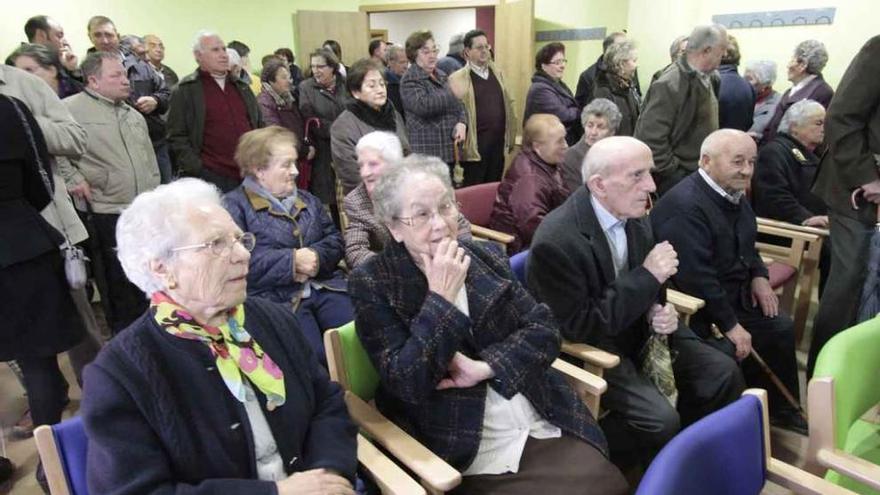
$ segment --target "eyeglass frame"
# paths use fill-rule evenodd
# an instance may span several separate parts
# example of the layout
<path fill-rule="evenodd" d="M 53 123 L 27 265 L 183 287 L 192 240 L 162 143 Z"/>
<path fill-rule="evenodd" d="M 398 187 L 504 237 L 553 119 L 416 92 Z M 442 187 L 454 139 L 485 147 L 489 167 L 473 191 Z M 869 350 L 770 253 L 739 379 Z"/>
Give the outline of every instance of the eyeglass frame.
<path fill-rule="evenodd" d="M 565 64 L 567 64 L 568 60 L 564 58 L 554 61 L 552 60 L 547 63 L 547 65 L 551 65 L 558 66 Z"/>
<path fill-rule="evenodd" d="M 188 250 L 194 250 L 210 248 L 212 253 L 217 256 L 224 256 L 230 253 L 235 244 L 241 244 L 248 252 L 252 252 L 256 243 L 256 236 L 250 232 L 244 232 L 232 235 L 234 241 L 229 244 L 228 251 L 225 247 L 219 252 L 216 251 L 216 243 L 221 240 L 228 240 L 230 235 L 219 236 L 209 241 L 200 243 L 176 247 L 169 250 L 173 253 Z M 246 245 L 244 239 L 252 239 Z"/>
<path fill-rule="evenodd" d="M 414 221 L 418 216 L 400 217 L 396 216 L 392 217 L 393 220 L 398 221 L 411 228 L 416 229 L 421 228 L 428 224 L 433 219 L 435 215 L 443 219 L 452 219 L 459 210 L 460 205 L 457 201 L 449 200 L 445 203 L 430 210 L 430 215 L 425 218 L 424 223 L 417 225 L 416 224 L 420 222 Z M 447 214 L 441 213 L 440 208 L 446 207 L 448 204 L 449 210 Z"/>

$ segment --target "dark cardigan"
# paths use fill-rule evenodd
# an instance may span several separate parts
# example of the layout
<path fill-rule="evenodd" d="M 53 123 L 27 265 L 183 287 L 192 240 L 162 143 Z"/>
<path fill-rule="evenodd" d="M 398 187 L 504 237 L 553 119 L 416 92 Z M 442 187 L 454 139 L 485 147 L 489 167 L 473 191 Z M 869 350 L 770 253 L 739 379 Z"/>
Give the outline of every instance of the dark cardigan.
<path fill-rule="evenodd" d="M 277 494 L 275 483 L 257 480 L 253 435 L 244 404 L 234 399 L 216 370 L 215 360 L 205 344 L 176 337 L 159 328 L 149 311 L 111 341 L 85 371 L 82 413 L 89 442 L 88 463 L 89 492 L 104 495 L 147 493 L 230 494 Z M 319 468 L 332 469 L 353 480 L 356 467 L 356 428 L 349 418 L 340 387 L 331 381 L 300 334 L 294 315 L 285 307 L 251 297 L 245 303 L 245 328 L 284 372 L 287 403 L 271 412 L 265 411 L 265 396 L 255 388 L 288 474 Z"/>
<path fill-rule="evenodd" d="M 755 276 L 767 278 L 768 273 L 755 247 L 757 228 L 755 214 L 747 200 L 743 199 L 735 205 L 713 190 L 697 171 L 681 181 L 659 200 L 650 215 L 657 241 L 669 241 L 678 253 L 679 264 L 678 273 L 672 278 L 675 287 L 691 295 L 704 299 L 707 305 L 697 316 L 702 320 L 717 324 L 724 333 L 730 330 L 737 324 L 737 311 L 751 308 L 750 283 Z M 700 334 L 709 327 L 695 324 L 691 327 Z"/>

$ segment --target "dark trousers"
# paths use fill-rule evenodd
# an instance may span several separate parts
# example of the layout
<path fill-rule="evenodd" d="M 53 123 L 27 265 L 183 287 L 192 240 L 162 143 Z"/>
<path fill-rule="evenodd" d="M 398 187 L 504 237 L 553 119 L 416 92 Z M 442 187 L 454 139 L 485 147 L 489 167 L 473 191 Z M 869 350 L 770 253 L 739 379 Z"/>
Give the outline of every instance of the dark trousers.
<path fill-rule="evenodd" d="M 204 166 L 199 173 L 199 178 L 216 186 L 223 193 L 229 192 L 237 187 L 241 184 L 241 179 L 235 179 L 222 175 L 218 174 L 207 169 Z"/>
<path fill-rule="evenodd" d="M 665 193 L 686 177 L 692 172 L 682 167 L 679 167 L 672 170 L 666 171 L 662 174 L 658 173 L 652 173 L 653 178 L 656 185 L 656 193 L 658 197 L 662 197 Z"/>
<path fill-rule="evenodd" d="M 58 365 L 57 355 L 47 357 L 27 357 L 16 359 L 17 363 L 22 372 L 31 415 L 34 426 L 47 424 L 51 425 L 60 422 L 67 397 L 67 383 Z"/>
<path fill-rule="evenodd" d="M 622 495 L 628 493 L 627 483 L 620 471 L 604 457 L 600 451 L 582 440 L 564 434 L 559 438 L 538 440 L 533 438 L 528 438 L 521 456 L 518 472 L 493 475 L 476 475 L 463 477 L 462 483 L 449 493 L 467 495 L 500 494 L 510 495 L 561 494 L 595 494 Z"/>
<path fill-rule="evenodd" d="M 859 307 L 861 290 L 865 280 L 869 247 L 874 228 L 851 218 L 832 212 L 830 213 L 831 253 L 831 266 L 813 325 L 813 335 L 808 357 L 807 378 L 811 378 L 819 352 L 826 342 L 839 332 L 855 325 Z"/>
<path fill-rule="evenodd" d="M 504 170 L 505 161 L 503 129 L 501 136 L 478 136 L 478 151 L 482 160 L 475 162 L 466 162 L 461 165 L 464 167 L 464 176 L 463 187 L 492 182 L 496 182 L 501 180 Z"/>
<path fill-rule="evenodd" d="M 354 318 L 354 309 L 347 293 L 323 289 L 315 290 L 313 287 L 310 296 L 301 301 L 295 313 L 302 333 L 318 357 L 319 362 L 326 364 L 326 356 L 323 341 L 323 332 L 328 329 L 336 328 L 351 322 Z"/>
<path fill-rule="evenodd" d="M 799 383 L 797 375 L 797 368 L 793 322 L 787 315 L 781 314 L 774 318 L 765 317 L 758 307 L 752 311 L 736 310 L 737 320 L 751 335 L 753 349 L 756 351 L 792 394 L 799 401 Z M 767 389 L 768 394 L 769 408 L 772 415 L 792 408 L 777 387 L 753 357 L 748 357 L 740 363 L 747 387 Z M 717 339 L 709 338 L 708 342 L 732 357 L 735 356 L 735 346 L 728 338 Z"/>
<path fill-rule="evenodd" d="M 737 365 L 733 359 L 704 342 L 683 324 L 670 339 L 671 350 L 674 356 L 673 370 L 679 394 L 677 408 L 673 407 L 648 378 L 641 373 L 631 358 L 622 355 L 619 366 L 605 371 L 604 377 L 609 388 L 601 398 L 601 407 L 610 412 L 603 424 L 613 455 L 622 465 L 638 461 L 646 467 L 659 451 L 681 428 L 736 400 L 744 389 L 744 381 Z"/>
<path fill-rule="evenodd" d="M 160 174 L 160 182 L 163 184 L 167 184 L 173 180 L 172 164 L 170 156 L 169 149 L 167 141 L 163 141 L 158 144 L 154 144 L 154 149 Z"/>
<path fill-rule="evenodd" d="M 101 300 L 111 332 L 116 335 L 136 319 L 141 316 L 148 306 L 145 294 L 128 280 L 117 257 L 115 232 L 119 215 L 93 213 L 91 217 L 97 244 L 97 251 L 102 261 L 106 291 L 101 292 Z"/>

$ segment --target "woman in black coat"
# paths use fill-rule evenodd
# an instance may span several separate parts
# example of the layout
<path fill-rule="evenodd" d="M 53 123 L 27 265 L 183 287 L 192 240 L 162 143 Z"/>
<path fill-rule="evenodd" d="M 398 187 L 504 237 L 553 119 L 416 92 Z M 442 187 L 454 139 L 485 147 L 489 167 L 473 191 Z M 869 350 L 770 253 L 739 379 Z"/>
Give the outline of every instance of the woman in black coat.
<path fill-rule="evenodd" d="M 822 199 L 812 193 L 811 189 L 818 170 L 820 159 L 815 153 L 816 148 L 821 145 L 824 139 L 825 108 L 814 100 L 802 100 L 795 103 L 785 112 L 774 138 L 761 148 L 752 181 L 752 204 L 757 215 L 794 224 L 829 229 L 828 210 Z M 821 275 L 820 288 L 821 294 L 830 266 L 830 237 L 823 245 L 819 266 Z"/>
<path fill-rule="evenodd" d="M 625 40 L 613 44 L 609 46 L 604 56 L 604 69 L 598 69 L 592 99 L 605 98 L 613 102 L 621 113 L 620 123 L 615 134 L 622 136 L 632 136 L 639 113 L 640 98 L 634 79 L 636 74 L 638 54 L 633 41 Z"/>
<path fill-rule="evenodd" d="M 583 134 L 583 130 L 580 120 L 580 109 L 570 89 L 562 80 L 567 62 L 565 58 L 565 46 L 561 43 L 555 42 L 544 46 L 537 53 L 535 59 L 535 72 L 531 80 L 531 84 L 526 98 L 523 122 L 527 122 L 530 116 L 537 113 L 546 113 L 556 115 L 566 128 L 566 141 L 570 147 L 575 144 Z"/>
<path fill-rule="evenodd" d="M 50 160 L 42 132 L 23 101 L 0 95 L 0 301 L 0 361 L 16 360 L 23 373 L 33 425 L 54 424 L 60 421 L 66 398 L 66 383 L 58 366 L 57 354 L 68 350 L 83 339 L 84 329 L 71 297 L 58 246 L 64 242 L 63 238 L 39 213 L 52 199 L 52 173 L 49 168 Z"/>
<path fill-rule="evenodd" d="M 295 316 L 287 307 L 256 298 L 245 299 L 250 253 L 256 242 L 254 235 L 241 231 L 221 204 L 219 190 L 199 179 L 182 179 L 138 196 L 120 217 L 117 227 L 118 255 L 128 278 L 152 298 L 148 311 L 113 339 L 85 371 L 82 413 L 89 444 L 87 477 L 90 493 L 110 495 L 157 493 L 279 495 L 308 492 L 307 488 L 324 485 L 327 493 L 351 495 L 356 465 L 356 428 L 349 418 L 339 385 L 331 382 L 301 332 Z"/>

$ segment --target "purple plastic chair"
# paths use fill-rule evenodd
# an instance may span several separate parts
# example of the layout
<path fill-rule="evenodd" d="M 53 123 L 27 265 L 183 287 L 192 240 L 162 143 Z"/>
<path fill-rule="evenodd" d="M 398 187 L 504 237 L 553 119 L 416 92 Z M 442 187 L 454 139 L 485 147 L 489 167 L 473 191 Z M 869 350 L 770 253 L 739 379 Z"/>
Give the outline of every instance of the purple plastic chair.
<path fill-rule="evenodd" d="M 528 258 L 529 250 L 525 250 L 513 255 L 510 259 L 510 265 L 514 275 L 519 282 L 524 286 L 526 285 L 526 265 Z"/>

